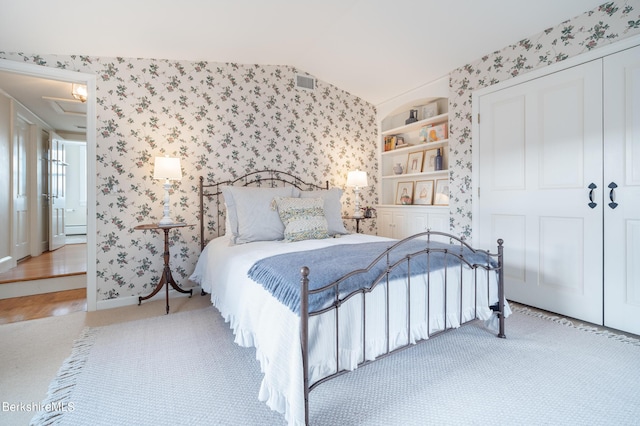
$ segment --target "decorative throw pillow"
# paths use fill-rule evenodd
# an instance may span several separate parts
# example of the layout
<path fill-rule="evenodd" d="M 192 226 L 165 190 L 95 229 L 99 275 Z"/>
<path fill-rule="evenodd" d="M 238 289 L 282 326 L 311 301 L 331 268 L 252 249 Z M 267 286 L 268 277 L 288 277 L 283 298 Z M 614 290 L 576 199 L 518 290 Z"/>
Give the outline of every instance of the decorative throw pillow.
<path fill-rule="evenodd" d="M 327 221 L 325 217 L 323 206 L 325 201 L 321 198 L 302 198 L 276 197 L 274 201 L 281 220 L 285 227 L 284 234 L 284 240 L 291 242 L 312 239 L 321 239 L 329 237 Z"/>
<path fill-rule="evenodd" d="M 230 228 L 226 229 L 226 234 L 231 234 L 231 240 L 235 245 L 255 241 L 265 241 L 282 240 L 284 236 L 284 226 L 277 212 L 271 209 L 271 203 L 274 197 L 289 197 L 293 195 L 293 187 L 278 187 L 274 188 L 254 187 L 239 187 L 225 186 L 221 188 L 227 210 L 227 216 Z"/>
<path fill-rule="evenodd" d="M 341 198 L 343 194 L 343 190 L 340 188 L 332 188 L 327 190 L 305 191 L 299 191 L 300 197 L 303 198 L 321 198 L 325 201 L 323 206 L 328 226 L 329 235 L 346 234 L 348 233 L 345 227 L 342 218 L 342 210 Z"/>

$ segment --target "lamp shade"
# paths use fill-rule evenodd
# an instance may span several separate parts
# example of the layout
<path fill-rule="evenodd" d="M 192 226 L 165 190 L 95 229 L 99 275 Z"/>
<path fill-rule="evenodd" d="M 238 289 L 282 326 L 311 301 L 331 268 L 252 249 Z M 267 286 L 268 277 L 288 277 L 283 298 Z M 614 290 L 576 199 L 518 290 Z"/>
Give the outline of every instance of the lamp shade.
<path fill-rule="evenodd" d="M 368 186 L 367 173 L 364 171 L 355 170 L 357 171 L 352 171 L 348 172 L 346 187 L 353 187 L 362 188 Z"/>
<path fill-rule="evenodd" d="M 154 179 L 158 179 L 179 180 L 182 178 L 182 174 L 180 164 L 180 158 L 164 157 L 156 157 L 154 167 Z"/>

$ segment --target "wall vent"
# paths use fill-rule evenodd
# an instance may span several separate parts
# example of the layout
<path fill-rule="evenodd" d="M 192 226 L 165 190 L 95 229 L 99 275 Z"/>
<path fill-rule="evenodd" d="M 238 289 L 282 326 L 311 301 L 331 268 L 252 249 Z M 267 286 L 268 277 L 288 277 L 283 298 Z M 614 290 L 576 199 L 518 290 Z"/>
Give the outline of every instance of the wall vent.
<path fill-rule="evenodd" d="M 301 89 L 308 90 L 315 90 L 316 84 L 316 80 L 314 77 L 298 74 L 296 76 L 296 87 Z"/>

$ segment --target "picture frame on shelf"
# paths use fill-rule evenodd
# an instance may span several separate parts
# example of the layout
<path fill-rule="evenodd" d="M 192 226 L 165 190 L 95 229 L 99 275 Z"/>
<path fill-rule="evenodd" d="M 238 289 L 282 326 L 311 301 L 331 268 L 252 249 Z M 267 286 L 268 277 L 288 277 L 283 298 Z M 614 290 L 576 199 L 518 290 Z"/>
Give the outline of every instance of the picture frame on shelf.
<path fill-rule="evenodd" d="M 442 123 L 430 126 L 427 129 L 427 138 L 426 143 L 442 141 L 448 138 L 447 130 L 448 123 L 444 122 L 446 123 Z"/>
<path fill-rule="evenodd" d="M 428 133 L 430 126 L 422 126 L 419 132 L 419 138 L 420 142 L 425 143 L 427 142 L 428 137 Z"/>
<path fill-rule="evenodd" d="M 435 158 L 437 154 L 437 148 L 433 149 L 430 149 L 425 151 L 423 167 L 423 172 L 432 172 L 436 171 L 435 168 Z"/>
<path fill-rule="evenodd" d="M 413 194 L 414 182 L 412 181 L 410 182 L 398 182 L 395 200 L 395 203 L 401 205 L 411 205 L 413 202 Z"/>
<path fill-rule="evenodd" d="M 395 149 L 403 148 L 409 146 L 404 140 L 404 137 L 398 136 L 396 138 Z"/>
<path fill-rule="evenodd" d="M 423 120 L 434 117 L 438 115 L 438 106 L 437 102 L 433 102 L 423 106 L 421 112 L 422 112 L 421 119 Z"/>
<path fill-rule="evenodd" d="M 433 203 L 434 184 L 434 180 L 424 180 L 415 182 L 415 189 L 413 201 L 413 204 L 420 205 L 432 205 Z"/>
<path fill-rule="evenodd" d="M 437 179 L 435 185 L 434 205 L 445 206 L 449 205 L 449 199 L 450 195 L 449 190 L 449 179 Z"/>
<path fill-rule="evenodd" d="M 418 173 L 422 172 L 423 162 L 424 151 L 416 151 L 418 152 L 413 152 L 408 155 L 407 169 L 407 173 Z"/>

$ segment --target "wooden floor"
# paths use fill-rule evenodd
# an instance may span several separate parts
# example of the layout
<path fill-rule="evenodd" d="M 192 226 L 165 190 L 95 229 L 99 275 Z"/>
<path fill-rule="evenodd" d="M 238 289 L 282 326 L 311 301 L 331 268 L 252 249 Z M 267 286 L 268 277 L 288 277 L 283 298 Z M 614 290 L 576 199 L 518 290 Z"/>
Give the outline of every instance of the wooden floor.
<path fill-rule="evenodd" d="M 38 279 L 50 278 L 56 276 L 69 276 L 73 275 L 86 274 L 87 254 L 87 249 L 86 244 L 68 244 L 52 252 L 46 252 L 39 256 L 27 259 L 18 263 L 17 267 L 13 268 L 6 272 L 0 274 L 0 284 L 11 282 L 17 282 Z"/>
<path fill-rule="evenodd" d="M 86 288 L 72 290 L 6 299 L 0 299 L 0 324 L 6 324 L 10 323 L 54 316 L 65 315 L 72 312 L 82 311 L 86 310 Z"/>
<path fill-rule="evenodd" d="M 71 312 L 86 310 L 86 288 L 4 299 L 0 299 L 0 325 L 9 323 L 53 316 L 65 315 Z M 20 282 L 37 279 L 45 279 L 54 277 L 86 274 L 86 244 L 68 244 L 59 249 L 21 262 L 16 267 L 0 275 L 0 284 Z"/>

